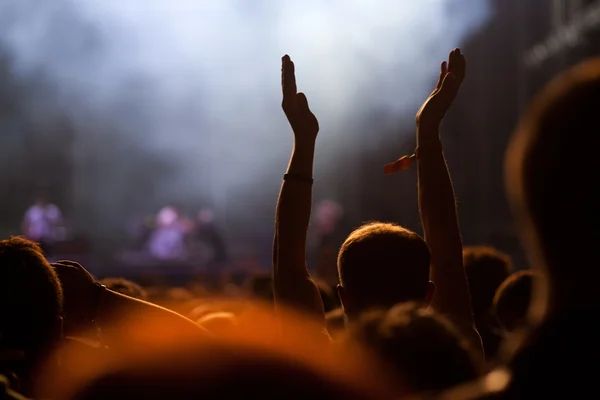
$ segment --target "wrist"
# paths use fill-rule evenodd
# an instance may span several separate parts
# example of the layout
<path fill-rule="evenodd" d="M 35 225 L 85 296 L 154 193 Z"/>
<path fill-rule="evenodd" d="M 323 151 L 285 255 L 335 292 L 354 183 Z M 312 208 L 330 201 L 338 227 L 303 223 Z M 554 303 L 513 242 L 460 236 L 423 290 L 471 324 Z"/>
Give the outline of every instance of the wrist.
<path fill-rule="evenodd" d="M 291 173 L 287 173 L 283 176 L 284 181 L 294 181 L 303 183 L 311 185 L 313 184 L 313 180 L 312 176 L 300 174 Z"/>
<path fill-rule="evenodd" d="M 434 125 L 419 125 L 416 130 L 417 141 L 426 142 L 434 142 L 439 141 L 440 137 L 439 132 L 439 127 Z"/>
<path fill-rule="evenodd" d="M 437 152 L 442 151 L 442 145 L 440 136 L 435 134 L 422 134 L 417 136 L 417 156 L 424 153 L 428 153 L 432 151 Z"/>
<path fill-rule="evenodd" d="M 442 124 L 438 123 L 417 123 L 416 128 L 418 134 L 434 135 L 438 135 L 440 125 Z"/>
<path fill-rule="evenodd" d="M 301 137 L 295 136 L 294 139 L 294 148 L 296 149 L 307 150 L 314 150 L 314 149 L 316 145 L 316 136 L 315 138 L 309 137 L 308 138 L 304 135 L 300 136 Z"/>

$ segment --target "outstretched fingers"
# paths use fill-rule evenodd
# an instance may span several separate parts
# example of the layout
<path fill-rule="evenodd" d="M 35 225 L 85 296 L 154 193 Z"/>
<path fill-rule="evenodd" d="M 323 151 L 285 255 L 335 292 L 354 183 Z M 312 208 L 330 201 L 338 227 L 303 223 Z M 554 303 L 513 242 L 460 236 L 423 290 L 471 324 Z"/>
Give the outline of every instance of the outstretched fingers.
<path fill-rule="evenodd" d="M 448 71 L 447 65 L 448 65 L 446 61 L 443 61 L 441 64 L 440 74 L 438 80 L 436 87 L 436 90 L 439 90 L 442 86 L 443 81 Z"/>
<path fill-rule="evenodd" d="M 459 48 L 455 48 L 457 49 L 452 50 L 449 55 L 448 72 L 453 73 L 460 83 L 464 80 L 466 70 L 466 61 L 464 56 Z"/>
<path fill-rule="evenodd" d="M 465 77 L 466 67 L 466 63 L 464 55 L 463 55 L 458 47 L 450 52 L 447 65 L 442 64 L 442 74 L 438 83 L 437 91 L 437 95 L 443 99 L 445 103 L 450 103 L 456 96 Z"/>
<path fill-rule="evenodd" d="M 295 69 L 294 64 L 290 58 L 287 54 L 282 57 L 282 83 L 283 101 L 283 105 L 285 108 L 287 104 L 292 104 L 296 101 L 296 97 L 297 89 L 295 77 Z"/>

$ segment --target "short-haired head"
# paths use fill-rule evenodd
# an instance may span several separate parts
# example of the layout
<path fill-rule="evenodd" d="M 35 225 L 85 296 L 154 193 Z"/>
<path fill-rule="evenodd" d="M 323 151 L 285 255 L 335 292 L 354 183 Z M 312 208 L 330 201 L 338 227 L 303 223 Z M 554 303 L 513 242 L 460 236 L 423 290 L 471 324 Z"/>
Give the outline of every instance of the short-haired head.
<path fill-rule="evenodd" d="M 418 392 L 441 391 L 475 379 L 481 371 L 475 360 L 474 354 L 460 334 L 450 321 L 421 304 L 414 302 L 408 302 L 396 306 L 388 310 L 376 310 L 365 313 L 350 327 L 350 334 L 354 339 L 364 343 L 383 359 L 397 373 L 405 378 L 412 389 Z"/>
<path fill-rule="evenodd" d="M 527 316 L 531 302 L 534 283 L 534 280 L 541 278 L 540 274 L 530 270 L 522 270 L 514 273 L 507 278 L 497 290 L 494 300 L 494 311 L 500 325 L 506 332 L 511 332 L 527 324 Z"/>
<path fill-rule="evenodd" d="M 372 222 L 359 227 L 351 233 L 342 245 L 338 257 L 338 270 L 340 282 L 340 296 L 347 316 L 351 317 L 372 308 L 390 307 L 397 303 L 407 301 L 427 301 L 433 292 L 433 287 L 429 280 L 430 251 L 423 238 L 415 233 L 396 224 L 379 222 Z"/>
<path fill-rule="evenodd" d="M 506 254 L 491 246 L 466 246 L 463 250 L 463 261 L 468 280 L 472 303 L 473 312 L 476 319 L 487 314 L 492 304 L 496 290 L 510 274 L 512 270 L 512 265 L 510 257 Z"/>
<path fill-rule="evenodd" d="M 38 356 L 45 350 L 57 339 L 61 323 L 63 298 L 60 282 L 54 270 L 45 258 L 38 244 L 20 237 L 12 237 L 8 239 L 0 241 L 0 349 L 5 350 L 9 349 L 22 351 L 34 358 Z"/>

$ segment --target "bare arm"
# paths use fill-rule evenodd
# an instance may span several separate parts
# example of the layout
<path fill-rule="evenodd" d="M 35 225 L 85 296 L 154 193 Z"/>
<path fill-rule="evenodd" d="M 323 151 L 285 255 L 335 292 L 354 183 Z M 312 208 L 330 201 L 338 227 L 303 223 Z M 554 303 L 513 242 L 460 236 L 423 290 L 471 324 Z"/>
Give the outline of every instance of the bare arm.
<path fill-rule="evenodd" d="M 325 325 L 324 309 L 318 288 L 313 281 L 306 266 L 306 249 L 307 233 L 311 210 L 313 162 L 316 138 L 319 128 L 317 119 L 310 110 L 305 95 L 297 92 L 293 63 L 287 55 L 282 58 L 282 69 L 283 109 L 294 132 L 294 145 L 291 158 L 277 203 L 273 263 L 273 274 L 275 303 L 277 307 L 285 305 L 302 309 L 318 319 L 321 325 Z"/>
<path fill-rule="evenodd" d="M 108 345 L 130 347 L 136 344 L 129 334 L 139 329 L 146 329 L 148 322 L 160 321 L 155 327 L 164 328 L 163 332 L 188 333 L 193 336 L 203 337 L 208 336 L 207 331 L 187 318 L 157 305 L 129 297 L 107 289 L 97 285 L 92 275 L 79 264 L 72 261 L 62 261 L 52 264 L 60 279 L 63 291 L 66 334 L 70 336 L 84 334 L 89 327 L 89 322 L 94 321 L 98 324 Z"/>
<path fill-rule="evenodd" d="M 465 74 L 465 62 L 464 57 L 457 48 L 450 53 L 449 63 L 443 62 L 437 87 L 421 108 L 417 115 L 417 136 L 418 196 L 420 214 L 426 240 L 432 252 L 431 269 L 431 278 L 436 287 L 432 305 L 436 311 L 450 316 L 463 332 L 475 350 L 482 352 L 481 340 L 475 329 L 467 279 L 463 264 L 462 243 L 458 221 L 454 191 L 439 137 L 439 126 L 456 95 Z"/>
<path fill-rule="evenodd" d="M 155 304 L 136 299 L 110 290 L 105 288 L 100 297 L 97 311 L 96 320 L 101 328 L 104 342 L 109 348 L 120 349 L 129 349 L 140 344 L 135 336 L 140 329 L 147 329 L 150 323 L 156 334 L 166 335 L 170 334 L 193 337 L 211 337 L 207 331 L 191 320 L 179 314 Z"/>

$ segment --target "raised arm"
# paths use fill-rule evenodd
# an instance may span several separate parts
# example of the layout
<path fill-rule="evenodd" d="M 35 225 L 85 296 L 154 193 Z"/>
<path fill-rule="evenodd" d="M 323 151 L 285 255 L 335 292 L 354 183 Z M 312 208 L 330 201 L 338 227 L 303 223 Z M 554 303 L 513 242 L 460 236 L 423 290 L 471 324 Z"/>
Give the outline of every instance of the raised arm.
<path fill-rule="evenodd" d="M 292 306 L 303 310 L 316 317 L 321 324 L 325 326 L 324 310 L 319 291 L 308 271 L 306 264 L 306 247 L 307 233 L 311 211 L 313 163 L 316 138 L 319 130 L 318 121 L 309 108 L 307 100 L 303 93 L 297 93 L 294 65 L 289 56 L 285 55 L 282 60 L 282 82 L 283 98 L 282 107 L 294 133 L 294 144 L 290 161 L 283 182 L 277 204 L 273 261 L 274 298 L 276 306 Z"/>
<path fill-rule="evenodd" d="M 418 176 L 418 198 L 420 214 L 426 240 L 432 253 L 431 278 L 435 285 L 436 289 L 432 305 L 436 311 L 450 316 L 461 329 L 475 350 L 482 351 L 481 340 L 475 329 L 467 279 L 463 265 L 461 236 L 458 221 L 454 191 L 442 148 L 439 133 L 439 126 L 457 94 L 465 75 L 465 59 L 458 48 L 450 53 L 448 63 L 443 62 L 438 83 L 434 91 L 425 102 L 417 114 L 417 154 Z"/>

